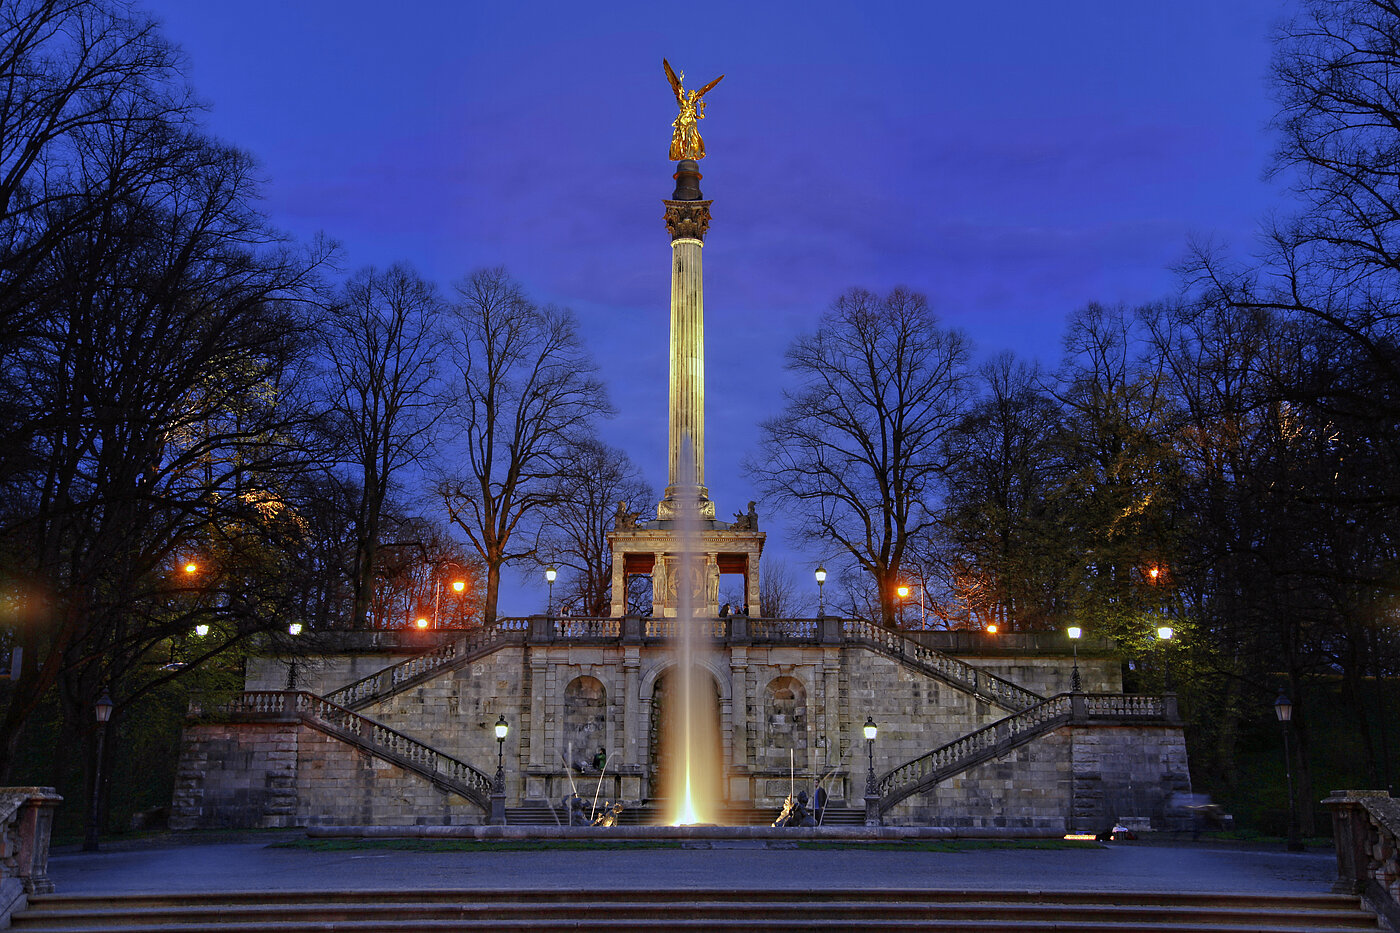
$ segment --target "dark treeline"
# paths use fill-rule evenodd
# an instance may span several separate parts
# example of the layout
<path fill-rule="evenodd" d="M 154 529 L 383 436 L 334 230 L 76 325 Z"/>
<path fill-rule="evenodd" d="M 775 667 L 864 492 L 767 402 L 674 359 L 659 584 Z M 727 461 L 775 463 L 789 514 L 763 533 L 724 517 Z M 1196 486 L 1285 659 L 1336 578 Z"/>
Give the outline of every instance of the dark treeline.
<path fill-rule="evenodd" d="M 596 441 L 593 423 L 610 408 L 568 310 L 538 306 L 500 269 L 469 274 L 446 296 L 406 266 L 342 272 L 333 246 L 291 244 L 260 214 L 251 157 L 205 133 L 178 53 L 139 9 L 121 0 L 16 0 L 0 5 L 0 630 L 13 670 L 0 684 L 0 783 L 20 770 L 80 801 L 91 798 L 96 768 L 95 704 L 106 693 L 115 704 L 100 774 L 111 775 L 127 738 L 146 751 L 177 727 L 188 690 L 238 687 L 240 658 L 255 637 L 281 651 L 297 651 L 298 634 L 329 628 L 463 626 L 494 618 L 501 566 L 508 561 L 559 562 L 563 599 L 593 612 L 607 600 L 597 587 L 611 576 L 596 530 L 583 523 L 567 535 L 541 539 L 544 516 L 585 489 L 612 514 L 616 498 L 646 492 L 623 454 Z M 42 725 L 43 743 L 20 744 L 31 723 Z"/>
<path fill-rule="evenodd" d="M 1334 695 L 1361 752 L 1347 779 L 1388 787 L 1396 752 L 1386 683 L 1398 673 L 1397 597 L 1400 586 L 1400 151 L 1400 5 L 1386 0 L 1311 0 L 1278 34 L 1273 83 L 1280 103 L 1275 171 L 1297 198 L 1290 212 L 1264 228 L 1265 254 L 1251 263 L 1201 247 L 1182 266 L 1179 296 L 1139 308 L 1088 306 L 1069 318 L 1060 365 L 1049 371 L 1002 356 L 974 371 L 956 333 L 941 325 L 922 297 L 899 289 L 883 297 L 856 289 L 839 298 L 813 334 L 795 342 L 786 359 L 795 384 L 781 413 L 763 425 L 763 446 L 748 466 L 767 496 L 795 514 L 798 534 L 825 559 L 846 561 L 844 609 L 895 624 L 1040 631 L 1078 625 L 1089 635 L 1113 637 L 1131 660 L 1133 687 L 1161 690 L 1171 669 L 1192 720 L 1193 771 L 1226 793 L 1239 783 L 1240 732 L 1266 712 L 1280 688 L 1292 698 L 1304 831 L 1312 828 L 1314 742 L 1308 711 Z"/>

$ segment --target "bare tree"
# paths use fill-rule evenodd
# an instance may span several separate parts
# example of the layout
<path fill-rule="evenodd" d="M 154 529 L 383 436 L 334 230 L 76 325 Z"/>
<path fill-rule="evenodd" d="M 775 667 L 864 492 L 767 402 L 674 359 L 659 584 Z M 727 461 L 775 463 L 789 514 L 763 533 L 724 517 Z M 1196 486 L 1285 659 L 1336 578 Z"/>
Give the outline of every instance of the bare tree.
<path fill-rule="evenodd" d="M 941 326 L 922 295 L 899 288 L 882 297 L 858 288 L 842 295 L 823 318 L 817 333 L 798 339 L 787 352 L 787 369 L 799 379 L 798 388 L 784 392 L 787 403 L 781 415 L 763 423 L 760 451 L 745 466 L 772 502 L 792 508 L 800 538 L 826 546 L 835 541 L 876 582 L 882 623 L 892 626 L 896 617 L 894 586 L 911 540 L 927 532 L 936 521 L 934 500 L 953 463 L 948 437 L 962 416 L 969 385 L 967 340 L 958 332 Z"/>
<path fill-rule="evenodd" d="M 1042 386 L 1039 372 L 1003 353 L 980 368 L 982 394 L 959 427 L 953 442 L 962 451 L 962 466 L 950 480 L 946 519 L 940 534 L 930 537 L 918 556 L 931 587 L 926 596 L 933 614 L 948 623 L 997 624 L 1004 630 L 1045 627 L 1055 612 L 1064 610 L 1065 561 L 1075 563 L 1076 557 L 1062 539 L 1067 527 L 1054 508 L 1054 493 L 1063 477 L 1062 460 L 1055 444 L 1062 411 Z"/>
<path fill-rule="evenodd" d="M 767 618 L 785 618 L 794 615 L 798 610 L 797 587 L 785 562 L 780 560 L 768 560 L 763 563 L 760 588 L 760 616 Z"/>
<path fill-rule="evenodd" d="M 248 156 L 199 134 L 173 50 L 125 3 L 19 1 L 0 7 L 0 370 L 0 535 L 5 582 L 24 595 L 23 663 L 0 725 L 0 778 L 8 771 L 25 722 L 56 687 L 72 730 L 91 735 L 92 703 L 110 689 L 118 721 L 141 697 L 279 618 L 299 590 L 292 581 L 304 568 L 296 558 L 304 527 L 289 496 L 307 465 L 306 434 L 314 419 L 300 391 L 307 340 L 300 304 L 318 264 L 283 247 L 251 204 L 255 194 Z M 215 635 L 178 665 L 170 665 L 169 645 L 197 622 L 211 622 Z"/>
<path fill-rule="evenodd" d="M 354 513 L 355 550 L 351 575 L 352 599 L 350 627 L 364 628 L 372 599 L 376 559 L 381 539 L 381 519 L 386 498 L 404 467 L 414 464 L 431 443 L 433 430 L 441 411 L 441 398 L 436 389 L 436 319 L 443 308 L 434 288 L 406 266 L 396 265 L 381 273 L 369 267 L 349 279 L 329 312 L 323 332 L 325 358 L 330 368 L 331 407 L 345 460 L 355 473 L 359 494 Z"/>
<path fill-rule="evenodd" d="M 566 453 L 555 481 L 550 504 L 543 513 L 543 528 L 540 547 L 541 558 L 565 572 L 557 597 L 558 605 L 572 604 L 580 615 L 606 616 L 611 608 L 612 557 L 607 535 L 613 529 L 619 501 L 644 510 L 653 505 L 656 494 L 624 452 L 590 437 L 577 440 Z"/>
<path fill-rule="evenodd" d="M 457 285 L 458 299 L 448 315 L 455 381 L 452 416 L 462 444 L 462 468 L 438 482 L 438 490 L 451 518 L 466 534 L 487 569 L 483 622 L 495 623 L 502 565 L 512 560 L 529 559 L 537 553 L 536 523 L 556 496 L 556 481 L 568 465 L 568 453 L 579 437 L 590 435 L 593 419 L 612 412 L 594 363 L 580 343 L 571 311 L 534 305 L 502 268 L 478 271 Z"/>

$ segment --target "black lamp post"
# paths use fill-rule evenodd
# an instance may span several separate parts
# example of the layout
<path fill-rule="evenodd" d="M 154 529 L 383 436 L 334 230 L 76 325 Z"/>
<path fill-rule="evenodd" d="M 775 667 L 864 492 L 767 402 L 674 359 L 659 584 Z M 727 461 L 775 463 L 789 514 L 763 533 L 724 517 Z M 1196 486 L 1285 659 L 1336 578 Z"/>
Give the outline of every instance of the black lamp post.
<path fill-rule="evenodd" d="M 551 564 L 545 569 L 545 575 L 548 585 L 547 616 L 551 618 L 553 614 L 552 589 L 557 573 L 555 566 Z"/>
<path fill-rule="evenodd" d="M 502 712 L 494 726 L 495 733 L 498 744 L 498 765 L 492 786 L 490 815 L 488 821 L 492 825 L 505 825 L 505 795 L 503 761 L 503 745 L 509 731 L 509 726 Z"/>
<path fill-rule="evenodd" d="M 820 563 L 815 571 L 815 579 L 817 583 L 819 591 L 819 608 L 818 617 L 824 617 L 824 583 L 828 574 Z"/>
<path fill-rule="evenodd" d="M 864 798 L 865 806 L 865 826 L 877 826 L 881 824 L 881 819 L 878 806 L 880 797 L 877 780 L 873 763 L 873 746 L 877 735 L 878 729 L 873 717 L 869 716 L 863 727 L 864 735 L 867 741 L 868 759 L 868 772 Z"/>
<path fill-rule="evenodd" d="M 1288 803 L 1287 845 L 1288 851 L 1303 851 L 1304 847 L 1299 834 L 1291 774 L 1291 756 L 1289 738 L 1293 709 L 1293 705 L 1281 687 L 1274 705 L 1274 711 L 1283 731 L 1285 766 L 1287 783 Z"/>
<path fill-rule="evenodd" d="M 100 799 L 102 775 L 102 768 L 105 734 L 114 705 L 107 690 L 105 688 L 94 709 L 98 730 L 93 785 L 88 826 L 82 848 L 86 851 L 94 851 L 98 849 Z"/>
<path fill-rule="evenodd" d="M 1071 684 L 1071 692 L 1076 693 L 1082 692 L 1082 684 L 1080 672 L 1077 662 L 1077 645 L 1083 631 L 1080 626 L 1069 626 L 1066 631 L 1073 645 L 1073 662 Z"/>

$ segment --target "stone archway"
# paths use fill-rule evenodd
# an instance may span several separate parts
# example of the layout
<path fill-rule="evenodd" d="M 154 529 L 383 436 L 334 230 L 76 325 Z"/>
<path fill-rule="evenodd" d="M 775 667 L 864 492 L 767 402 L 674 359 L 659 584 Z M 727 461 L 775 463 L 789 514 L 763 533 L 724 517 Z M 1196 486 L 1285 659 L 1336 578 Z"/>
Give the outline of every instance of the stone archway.
<path fill-rule="evenodd" d="M 659 675 L 653 684 L 648 738 L 649 796 L 654 799 L 666 796 L 672 763 L 666 738 L 668 730 L 680 729 L 676 715 L 675 695 L 679 692 L 677 668 L 671 667 Z M 698 665 L 695 669 L 696 694 L 714 705 L 704 713 L 713 726 L 712 730 L 700 730 L 696 732 L 703 746 L 699 754 L 713 764 L 703 787 L 693 787 L 693 793 L 717 802 L 723 800 L 723 749 L 719 726 L 721 703 L 721 688 L 713 673 Z"/>

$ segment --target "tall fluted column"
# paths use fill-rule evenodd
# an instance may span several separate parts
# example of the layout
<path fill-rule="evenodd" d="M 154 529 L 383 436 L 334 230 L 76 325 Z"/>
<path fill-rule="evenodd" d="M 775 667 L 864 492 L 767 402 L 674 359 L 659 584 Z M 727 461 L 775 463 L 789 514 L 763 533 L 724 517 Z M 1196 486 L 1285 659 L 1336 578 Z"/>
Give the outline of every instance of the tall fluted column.
<path fill-rule="evenodd" d="M 715 509 L 704 483 L 704 339 L 702 257 L 703 239 L 709 225 L 711 200 L 703 200 L 699 188 L 700 175 L 696 161 L 684 160 L 677 164 L 676 189 L 671 200 L 666 200 L 665 220 L 672 239 L 671 311 L 668 484 L 664 498 L 658 507 L 658 520 L 676 519 L 679 510 L 693 510 L 699 519 L 715 519 Z"/>

